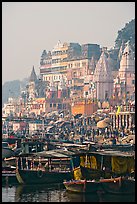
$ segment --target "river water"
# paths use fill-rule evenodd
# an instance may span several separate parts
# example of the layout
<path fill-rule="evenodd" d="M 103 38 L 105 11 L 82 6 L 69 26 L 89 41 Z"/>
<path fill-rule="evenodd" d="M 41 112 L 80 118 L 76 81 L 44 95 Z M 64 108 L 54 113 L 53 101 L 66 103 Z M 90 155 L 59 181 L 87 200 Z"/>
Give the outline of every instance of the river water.
<path fill-rule="evenodd" d="M 50 185 L 52 184 L 48 185 L 12 185 L 2 186 L 2 202 L 135 202 L 135 195 L 118 195 L 101 193 L 83 195 L 81 194 L 71 193 L 66 191 L 64 186 L 62 184 Z"/>

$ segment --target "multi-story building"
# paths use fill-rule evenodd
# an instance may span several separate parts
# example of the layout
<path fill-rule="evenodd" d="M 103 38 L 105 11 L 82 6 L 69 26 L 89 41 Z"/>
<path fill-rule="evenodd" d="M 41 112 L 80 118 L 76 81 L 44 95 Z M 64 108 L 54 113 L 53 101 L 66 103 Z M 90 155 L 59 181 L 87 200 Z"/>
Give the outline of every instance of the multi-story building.
<path fill-rule="evenodd" d="M 33 101 L 28 101 L 26 107 L 27 111 L 26 111 L 30 116 L 30 114 L 41 115 L 41 114 L 46 112 L 46 102 L 45 98 L 34 98 Z"/>
<path fill-rule="evenodd" d="M 19 112 L 20 114 L 21 108 L 20 103 L 17 99 L 9 98 L 7 103 L 5 103 L 3 108 L 2 111 L 3 116 L 18 116 Z"/>
<path fill-rule="evenodd" d="M 59 40 L 57 44 L 53 49 L 52 52 L 48 52 L 48 53 L 44 50 L 42 55 L 40 65 L 41 63 L 40 69 L 40 73 L 44 81 L 48 81 L 51 83 L 55 82 L 57 84 L 62 78 L 66 79 L 67 67 L 68 62 L 68 58 L 74 55 L 79 55 L 80 51 L 80 45 L 77 43 L 61 43 Z"/>
<path fill-rule="evenodd" d="M 53 48 L 52 52 L 48 52 L 48 53 L 44 50 L 41 57 L 40 68 L 40 73 L 44 81 L 49 81 L 50 83 L 54 83 L 53 82 L 57 84 L 61 79 L 65 79 L 66 82 L 67 80 L 67 76 L 72 76 L 70 78 L 82 77 L 85 75 L 93 73 L 94 69 L 93 67 L 94 60 L 97 61 L 100 55 L 100 49 L 99 45 L 93 44 L 85 44 L 80 46 L 80 44 L 76 43 L 61 43 L 60 40 L 54 48 Z M 74 72 L 72 73 L 68 74 L 70 73 L 68 72 Z"/>
<path fill-rule="evenodd" d="M 98 61 L 98 60 L 100 56 L 100 46 L 96 44 L 85 44 L 81 45 L 81 56 L 83 59 L 87 59 L 85 58 L 90 59 L 93 57 L 94 57 L 94 59 Z"/>
<path fill-rule="evenodd" d="M 43 80 L 49 82 L 49 86 L 46 90 L 47 106 L 47 110 L 53 110 L 64 109 L 68 108 L 70 111 L 70 101 L 75 101 L 80 99 L 78 98 L 87 98 L 87 92 L 88 94 L 88 98 L 92 96 L 91 93 L 91 84 L 93 80 L 93 76 L 96 64 L 99 58 L 100 54 L 100 46 L 96 44 L 85 44 L 81 45 L 77 43 L 62 43 L 59 41 L 52 51 L 47 53 L 45 50 L 43 51 L 40 64 L 41 64 L 40 69 L 40 73 Z M 88 88 L 86 82 L 86 85 L 84 81 L 88 79 Z M 85 90 L 89 88 L 90 92 Z"/>
<path fill-rule="evenodd" d="M 91 92 L 85 90 L 91 90 L 91 84 L 93 81 L 93 76 L 98 57 L 99 58 L 100 55 L 100 49 L 99 45 L 89 44 L 85 44 L 81 46 L 81 54 L 79 58 L 69 59 L 68 63 L 67 74 L 67 84 L 71 91 L 71 96 L 78 99 L 85 97 L 83 98 L 91 97 Z M 88 84 L 87 82 L 88 80 Z"/>

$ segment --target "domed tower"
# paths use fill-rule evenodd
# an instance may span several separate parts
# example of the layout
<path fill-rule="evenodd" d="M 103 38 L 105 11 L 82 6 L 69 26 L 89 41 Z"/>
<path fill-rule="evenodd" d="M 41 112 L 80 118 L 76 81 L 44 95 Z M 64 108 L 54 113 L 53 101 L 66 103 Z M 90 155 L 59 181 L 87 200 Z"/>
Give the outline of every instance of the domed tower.
<path fill-rule="evenodd" d="M 129 42 L 130 41 L 128 41 L 126 46 L 123 52 L 122 57 L 120 62 L 119 77 L 121 78 L 125 78 L 125 72 L 129 72 L 134 73 L 135 71 L 135 62 L 133 54 L 133 50 L 132 52 Z"/>
<path fill-rule="evenodd" d="M 120 68 L 118 74 L 120 80 L 121 88 L 121 95 L 123 95 L 126 99 L 128 98 L 132 98 L 132 95 L 135 90 L 134 91 L 135 87 L 135 61 L 134 57 L 133 52 L 130 46 L 129 41 L 126 44 L 126 46 L 123 52 L 122 57 L 120 63 Z"/>
<path fill-rule="evenodd" d="M 97 61 L 96 67 L 94 73 L 93 82 L 95 82 L 96 86 L 96 98 L 101 101 L 103 101 L 110 98 L 112 96 L 113 90 L 113 81 L 112 70 L 110 66 L 109 65 L 107 57 L 105 51 L 102 51 L 102 53 L 98 62 Z"/>

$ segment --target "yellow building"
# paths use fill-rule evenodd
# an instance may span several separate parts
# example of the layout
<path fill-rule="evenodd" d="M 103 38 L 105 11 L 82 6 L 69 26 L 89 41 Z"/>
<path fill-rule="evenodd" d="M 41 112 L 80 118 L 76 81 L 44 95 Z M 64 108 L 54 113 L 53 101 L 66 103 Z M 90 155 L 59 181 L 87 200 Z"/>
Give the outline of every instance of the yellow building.
<path fill-rule="evenodd" d="M 98 107 L 97 103 L 89 100 L 84 100 L 80 101 L 72 102 L 71 107 L 71 112 L 73 116 L 74 114 L 74 116 L 78 114 L 83 114 L 81 115 L 89 116 L 93 114 L 93 113 L 97 111 Z"/>

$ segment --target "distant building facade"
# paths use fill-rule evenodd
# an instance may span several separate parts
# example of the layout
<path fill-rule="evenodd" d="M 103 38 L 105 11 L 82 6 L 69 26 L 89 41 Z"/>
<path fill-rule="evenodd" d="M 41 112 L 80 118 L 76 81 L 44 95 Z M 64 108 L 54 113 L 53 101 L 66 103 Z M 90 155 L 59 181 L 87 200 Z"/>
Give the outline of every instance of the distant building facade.
<path fill-rule="evenodd" d="M 40 66 L 40 73 L 44 81 L 49 81 L 50 83 L 54 83 L 53 82 L 57 84 L 61 79 L 65 79 L 66 83 L 67 81 L 67 77 L 73 78 L 78 77 L 83 77 L 83 75 L 93 73 L 94 69 L 92 65 L 93 63 L 93 58 L 97 61 L 100 55 L 100 49 L 99 45 L 93 44 L 87 44 L 81 45 L 78 43 L 62 43 L 59 41 L 52 51 L 47 53 L 46 50 L 44 50 L 41 57 Z"/>

